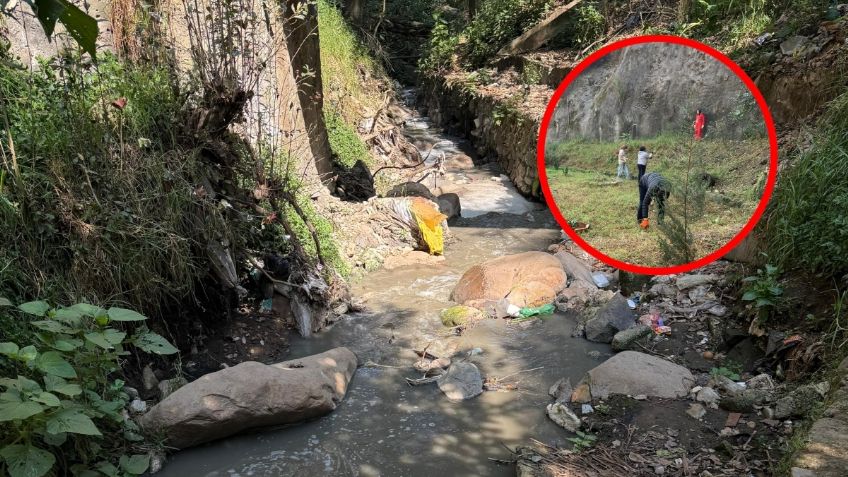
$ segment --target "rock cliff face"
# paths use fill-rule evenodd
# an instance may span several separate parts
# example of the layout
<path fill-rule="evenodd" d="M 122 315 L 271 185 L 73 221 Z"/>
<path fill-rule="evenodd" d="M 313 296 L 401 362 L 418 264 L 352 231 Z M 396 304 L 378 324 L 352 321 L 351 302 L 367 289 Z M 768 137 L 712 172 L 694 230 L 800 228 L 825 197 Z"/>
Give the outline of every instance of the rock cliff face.
<path fill-rule="evenodd" d="M 652 137 L 665 133 L 678 133 L 691 134 L 696 109 L 701 108 L 707 116 L 706 134 L 714 137 L 737 138 L 765 134 L 765 129 L 761 113 L 752 95 L 741 80 L 726 66 L 707 54 L 685 46 L 657 43 L 648 43 L 623 48 L 603 57 L 588 68 L 570 85 L 560 100 L 550 128 L 549 141 L 576 139 L 604 141 L 614 141 L 624 137 Z"/>

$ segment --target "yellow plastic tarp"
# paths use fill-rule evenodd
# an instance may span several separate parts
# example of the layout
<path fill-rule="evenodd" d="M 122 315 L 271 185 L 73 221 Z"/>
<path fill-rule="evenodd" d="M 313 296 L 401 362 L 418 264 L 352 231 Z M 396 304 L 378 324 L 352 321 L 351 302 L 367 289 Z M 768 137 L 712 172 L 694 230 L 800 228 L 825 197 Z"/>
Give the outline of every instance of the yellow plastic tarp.
<path fill-rule="evenodd" d="M 448 217 L 443 214 L 429 202 L 422 198 L 414 198 L 410 206 L 410 210 L 417 223 L 422 235 L 423 239 L 428 246 L 430 255 L 442 255 L 444 248 L 444 244 L 443 229 L 440 224 Z"/>

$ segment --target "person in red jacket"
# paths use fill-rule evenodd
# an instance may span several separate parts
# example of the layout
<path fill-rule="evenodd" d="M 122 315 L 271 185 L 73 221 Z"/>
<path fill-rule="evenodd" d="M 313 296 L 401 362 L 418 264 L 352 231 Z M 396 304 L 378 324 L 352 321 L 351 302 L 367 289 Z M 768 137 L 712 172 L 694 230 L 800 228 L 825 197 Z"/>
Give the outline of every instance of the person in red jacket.
<path fill-rule="evenodd" d="M 704 114 L 699 108 L 696 112 L 695 120 L 693 124 L 694 132 L 694 136 L 696 140 L 701 140 L 703 137 L 703 129 L 705 125 L 706 119 Z"/>

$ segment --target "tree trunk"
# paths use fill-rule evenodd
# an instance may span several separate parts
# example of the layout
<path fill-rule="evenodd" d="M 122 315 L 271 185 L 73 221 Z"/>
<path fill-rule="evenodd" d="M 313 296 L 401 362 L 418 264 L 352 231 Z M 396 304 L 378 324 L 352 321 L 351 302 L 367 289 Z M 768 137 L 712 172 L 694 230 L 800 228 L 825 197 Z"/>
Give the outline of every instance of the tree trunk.
<path fill-rule="evenodd" d="M 323 184 L 332 190 L 333 182 L 332 154 L 323 114 L 323 95 L 319 36 L 316 3 L 306 0 L 285 0 L 284 25 L 287 46 L 294 76 L 298 89 L 298 97 L 309 140 L 311 150 L 319 177 Z"/>
<path fill-rule="evenodd" d="M 472 20 L 475 16 L 476 14 L 479 9 L 480 4 L 482 0 L 468 0 L 468 14 L 469 20 Z"/>
<path fill-rule="evenodd" d="M 346 6 L 345 10 L 348 18 L 353 24 L 360 25 L 363 23 L 364 14 L 365 10 L 365 0 L 349 0 L 346 2 Z"/>

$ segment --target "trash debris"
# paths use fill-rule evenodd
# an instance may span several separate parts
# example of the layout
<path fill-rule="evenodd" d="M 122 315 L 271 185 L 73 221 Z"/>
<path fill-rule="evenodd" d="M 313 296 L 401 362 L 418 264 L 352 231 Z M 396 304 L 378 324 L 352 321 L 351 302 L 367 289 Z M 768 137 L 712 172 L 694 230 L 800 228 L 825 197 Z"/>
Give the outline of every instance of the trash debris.
<path fill-rule="evenodd" d="M 609 281 L 607 277 L 603 273 L 597 272 L 592 274 L 592 278 L 596 286 L 600 288 L 605 288 L 609 285 Z"/>
<path fill-rule="evenodd" d="M 758 46 L 761 46 L 773 38 L 774 34 L 770 32 L 768 32 L 761 35 L 760 35 L 753 40 L 754 44 Z"/>
<path fill-rule="evenodd" d="M 594 412 L 594 410 L 591 404 L 585 403 L 581 405 L 581 413 L 585 415 L 586 414 L 590 414 Z"/>
<path fill-rule="evenodd" d="M 554 304 L 547 304 L 540 307 L 525 307 L 520 309 L 519 313 L 522 318 L 528 318 L 540 315 L 549 315 L 554 313 L 555 309 Z"/>
<path fill-rule="evenodd" d="M 429 252 L 432 254 L 442 255 L 444 248 L 444 243 L 443 230 L 441 224 L 448 218 L 431 205 L 432 203 L 422 198 L 414 197 L 412 201 L 410 208 L 421 232 L 423 239 L 429 247 Z"/>

